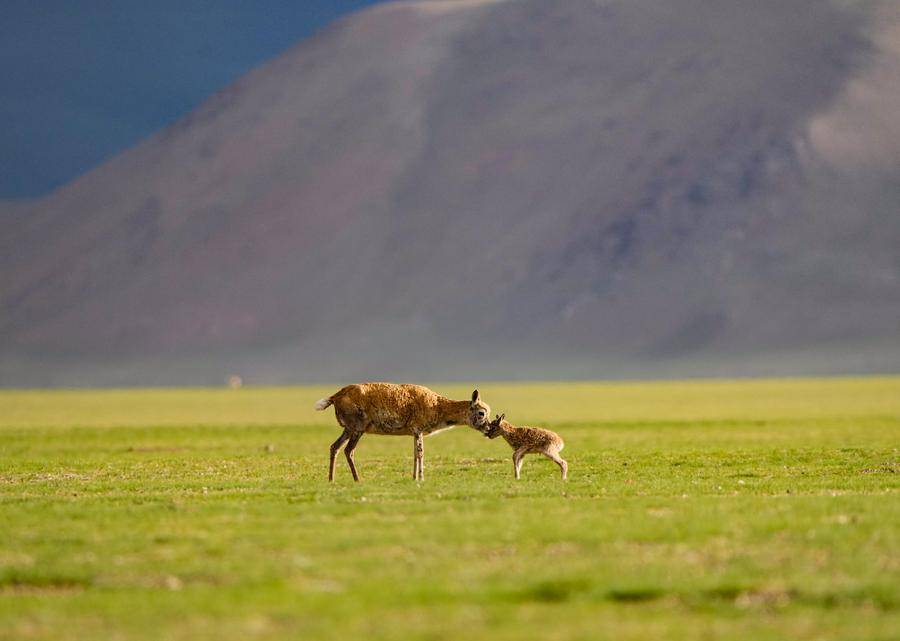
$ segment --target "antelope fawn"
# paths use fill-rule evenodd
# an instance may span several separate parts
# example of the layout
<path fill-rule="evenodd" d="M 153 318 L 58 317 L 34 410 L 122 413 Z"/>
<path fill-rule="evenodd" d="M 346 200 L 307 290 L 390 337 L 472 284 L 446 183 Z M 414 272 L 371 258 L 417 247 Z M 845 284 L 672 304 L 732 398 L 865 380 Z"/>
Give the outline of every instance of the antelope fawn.
<path fill-rule="evenodd" d="M 505 420 L 505 414 L 501 414 L 487 424 L 470 422 L 470 426 L 478 430 L 491 440 L 501 435 L 514 450 L 513 458 L 515 478 L 519 479 L 523 459 L 526 454 L 533 453 L 539 453 L 554 461 L 560 468 L 563 481 L 567 479 L 567 462 L 559 456 L 559 452 L 564 448 L 564 443 L 561 437 L 556 433 L 546 429 L 533 427 L 516 427 Z"/>

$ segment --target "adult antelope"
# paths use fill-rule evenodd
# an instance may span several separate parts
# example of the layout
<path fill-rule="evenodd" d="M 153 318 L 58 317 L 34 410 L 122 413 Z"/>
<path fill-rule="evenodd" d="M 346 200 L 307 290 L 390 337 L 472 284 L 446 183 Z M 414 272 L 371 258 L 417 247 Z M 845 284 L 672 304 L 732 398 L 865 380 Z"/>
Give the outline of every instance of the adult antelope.
<path fill-rule="evenodd" d="M 456 401 L 442 396 L 423 386 L 407 384 L 377 383 L 348 385 L 329 397 L 321 399 L 315 405 L 316 410 L 324 410 L 333 404 L 337 421 L 344 431 L 330 447 L 329 482 L 334 480 L 335 458 L 342 445 L 346 442 L 345 455 L 354 480 L 360 481 L 353 458 L 354 451 L 363 434 L 404 435 L 414 437 L 414 458 L 413 479 L 423 480 L 424 437 L 460 424 L 479 426 L 489 421 L 490 407 L 480 400 L 479 390 L 474 390 L 470 401 Z"/>

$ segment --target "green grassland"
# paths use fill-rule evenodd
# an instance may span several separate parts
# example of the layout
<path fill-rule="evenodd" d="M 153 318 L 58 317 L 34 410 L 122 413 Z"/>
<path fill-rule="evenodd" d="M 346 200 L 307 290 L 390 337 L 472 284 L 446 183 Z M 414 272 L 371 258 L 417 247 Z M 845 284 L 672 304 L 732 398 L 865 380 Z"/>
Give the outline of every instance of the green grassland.
<path fill-rule="evenodd" d="M 527 457 L 521 482 L 513 479 L 509 447 L 463 426 L 425 440 L 425 483 L 412 482 L 412 439 L 365 435 L 355 455 L 363 481 L 354 485 L 341 456 L 335 484 L 326 482 L 328 447 L 338 433 L 332 412 L 313 412 L 313 401 L 336 388 L 0 392 L 0 639 L 457 639 L 831 639 L 897 639 L 900 629 L 900 378 L 853 379 L 482 385 L 482 397 L 515 423 L 544 425 L 564 436 L 571 480 L 562 483 L 555 465 L 541 457 Z M 433 385 L 439 392 L 465 399 L 472 389 L 458 385 Z"/>

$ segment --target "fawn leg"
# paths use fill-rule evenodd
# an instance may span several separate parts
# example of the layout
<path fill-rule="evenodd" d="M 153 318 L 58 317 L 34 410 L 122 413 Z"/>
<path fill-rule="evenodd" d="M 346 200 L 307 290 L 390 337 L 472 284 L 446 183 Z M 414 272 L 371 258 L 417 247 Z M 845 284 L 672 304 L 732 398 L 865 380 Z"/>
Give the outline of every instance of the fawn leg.
<path fill-rule="evenodd" d="M 517 480 L 520 479 L 520 472 L 523 458 L 527 451 L 526 448 L 520 448 L 515 451 L 513 455 L 513 460 L 515 473 L 515 477 Z"/>
<path fill-rule="evenodd" d="M 345 441 L 347 441 L 350 437 L 349 432 L 345 429 L 335 442 L 330 446 L 330 455 L 329 474 L 328 481 L 334 481 L 335 463 L 336 455 Z"/>
<path fill-rule="evenodd" d="M 345 455 L 353 477 L 355 482 L 360 480 L 354 463 L 353 456 L 354 451 L 359 441 L 363 434 L 363 432 L 352 433 L 349 439 L 349 441 L 345 449 Z"/>
<path fill-rule="evenodd" d="M 562 479 L 567 481 L 567 462 L 559 456 L 558 452 L 545 452 L 544 455 L 555 462 L 559 466 L 561 470 Z"/>

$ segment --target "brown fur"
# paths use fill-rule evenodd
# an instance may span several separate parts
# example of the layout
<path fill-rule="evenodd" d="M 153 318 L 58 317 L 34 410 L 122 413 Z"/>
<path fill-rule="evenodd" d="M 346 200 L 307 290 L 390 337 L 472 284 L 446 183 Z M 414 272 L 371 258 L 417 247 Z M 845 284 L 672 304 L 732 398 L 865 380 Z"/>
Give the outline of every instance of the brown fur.
<path fill-rule="evenodd" d="M 534 427 L 517 427 L 506 421 L 504 415 L 500 415 L 486 425 L 469 424 L 480 431 L 487 437 L 493 439 L 501 435 L 514 450 L 513 458 L 515 478 L 519 480 L 522 461 L 525 455 L 531 453 L 539 453 L 554 461 L 560 468 L 563 481 L 567 479 L 567 462 L 559 456 L 559 452 L 564 448 L 564 443 L 561 437 L 554 432 L 546 429 Z"/>
<path fill-rule="evenodd" d="M 423 480 L 424 437 L 459 424 L 486 424 L 491 409 L 480 400 L 477 389 L 473 393 L 471 401 L 455 401 L 442 396 L 427 388 L 419 385 L 384 383 L 366 383 L 346 386 L 328 398 L 320 400 L 315 409 L 322 410 L 334 404 L 336 418 L 344 431 L 331 447 L 329 474 L 329 481 L 334 479 L 335 458 L 342 445 L 347 442 L 345 453 L 354 480 L 358 481 L 359 477 L 353 459 L 353 452 L 363 433 L 412 436 L 414 440 L 414 462 L 413 479 Z"/>

